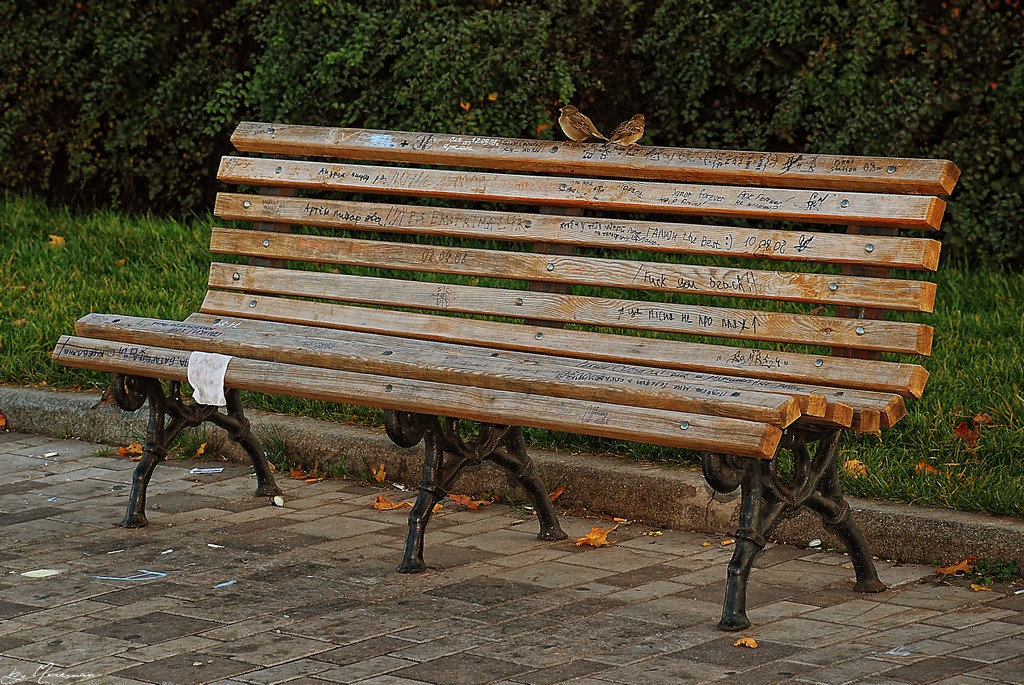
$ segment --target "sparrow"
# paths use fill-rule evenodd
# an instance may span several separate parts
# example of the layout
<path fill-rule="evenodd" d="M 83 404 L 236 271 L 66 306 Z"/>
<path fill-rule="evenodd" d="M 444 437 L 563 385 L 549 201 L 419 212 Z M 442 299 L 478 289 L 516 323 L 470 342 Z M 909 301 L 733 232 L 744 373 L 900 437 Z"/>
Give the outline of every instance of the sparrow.
<path fill-rule="evenodd" d="M 645 118 L 643 114 L 636 114 L 629 120 L 624 122 L 617 126 L 608 142 L 624 146 L 634 145 L 644 134 Z"/>
<path fill-rule="evenodd" d="M 589 118 L 572 105 L 566 105 L 560 109 L 561 114 L 558 120 L 559 125 L 567 137 L 574 141 L 583 141 L 592 136 L 608 142 L 607 137 L 600 133 Z"/>

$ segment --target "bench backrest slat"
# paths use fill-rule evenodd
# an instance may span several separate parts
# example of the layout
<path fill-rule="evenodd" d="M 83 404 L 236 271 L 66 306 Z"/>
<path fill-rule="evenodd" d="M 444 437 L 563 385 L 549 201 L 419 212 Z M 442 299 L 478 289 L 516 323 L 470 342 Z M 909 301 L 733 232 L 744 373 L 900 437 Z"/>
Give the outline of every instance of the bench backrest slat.
<path fill-rule="evenodd" d="M 758 152 L 641 146 L 627 148 L 595 146 L 568 142 L 425 133 L 242 122 L 230 140 L 242 152 L 335 157 L 345 159 L 445 165 L 564 174 L 627 176 L 661 180 L 837 190 L 852 189 L 927 195 L 949 195 L 959 177 L 959 169 L 950 161 L 814 154 Z"/>
<path fill-rule="evenodd" d="M 366 230 L 506 241 L 537 241 L 576 246 L 587 246 L 713 256 L 760 258 L 787 261 L 886 266 L 898 268 L 935 270 L 939 265 L 940 241 L 927 238 L 905 237 L 896 238 L 809 231 L 640 220 L 627 216 L 610 218 L 486 210 L 323 199 L 284 198 L 238 193 L 219 193 L 216 200 L 215 215 L 230 220 L 298 224 L 328 228 Z"/>
<path fill-rule="evenodd" d="M 933 328 L 922 324 L 877 320 L 865 320 L 706 306 L 595 297 L 478 286 L 415 281 L 287 269 L 277 269 L 214 263 L 211 267 L 209 285 L 216 288 L 377 305 L 515 318 L 528 318 L 587 325 L 660 332 L 920 354 L 930 354 Z M 251 309 L 253 314 L 258 314 L 258 299 Z"/>
<path fill-rule="evenodd" d="M 235 254 L 249 257 L 338 264 L 375 268 L 576 284 L 601 283 L 610 287 L 702 295 L 724 295 L 751 298 L 928 312 L 933 310 L 936 285 L 926 281 L 887 279 L 884 286 L 875 278 L 653 262 L 454 247 L 347 238 L 272 233 L 214 227 L 210 251 L 219 254 Z"/>
<path fill-rule="evenodd" d="M 224 182 L 291 187 L 295 188 L 495 202 L 505 202 L 620 211 L 695 214 L 718 217 L 738 217 L 790 221 L 931 229 L 939 229 L 946 202 L 936 197 L 909 195 L 879 195 L 853 191 L 832 191 L 670 183 L 663 182 L 501 174 L 488 172 L 397 167 L 225 156 L 221 161 L 218 178 Z"/>

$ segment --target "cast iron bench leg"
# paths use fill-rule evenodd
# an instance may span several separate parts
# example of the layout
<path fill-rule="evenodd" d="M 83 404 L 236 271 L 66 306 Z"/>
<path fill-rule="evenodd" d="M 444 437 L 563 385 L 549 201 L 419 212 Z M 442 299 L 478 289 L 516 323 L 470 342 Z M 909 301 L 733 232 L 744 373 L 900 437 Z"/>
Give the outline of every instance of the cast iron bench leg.
<path fill-rule="evenodd" d="M 560 527 L 555 509 L 544 483 L 536 472 L 526 449 L 525 441 L 520 427 L 511 427 L 503 438 L 507 451 L 494 450 L 486 458 L 512 473 L 520 485 L 527 493 L 538 516 L 540 527 L 538 539 L 550 541 L 566 539 L 567 535 Z"/>
<path fill-rule="evenodd" d="M 280 493 L 261 445 L 252 432 L 248 421 L 245 417 L 238 390 L 232 389 L 225 392 L 228 403 L 226 414 L 219 413 L 217 406 L 186 404 L 181 401 L 180 384 L 172 381 L 170 393 L 166 395 L 160 381 L 154 379 L 113 374 L 111 387 L 114 400 L 123 411 L 135 411 L 148 401 L 150 408 L 147 436 L 140 462 L 133 473 L 128 506 L 122 525 L 127 528 L 145 527 L 148 523 L 145 511 L 147 487 L 157 464 L 166 458 L 169 446 L 185 428 L 198 426 L 208 420 L 225 430 L 231 440 L 242 446 L 252 461 L 257 478 L 256 496 L 272 496 Z"/>
<path fill-rule="evenodd" d="M 423 475 L 416 502 L 410 512 L 407 537 L 402 561 L 397 570 L 402 573 L 419 573 L 427 568 L 423 558 L 424 533 L 436 503 L 445 497 L 447 493 L 439 484 L 439 472 L 443 466 L 443 445 L 436 431 L 428 429 L 424 437 L 425 449 Z"/>
<path fill-rule="evenodd" d="M 479 425 L 479 435 L 468 443 L 460 436 L 457 419 L 446 418 L 443 422 L 437 417 L 388 410 L 385 414 L 385 427 L 391 440 L 402 447 L 412 447 L 422 439 L 424 443 L 424 466 L 418 497 L 409 515 L 409 526 L 403 558 L 397 570 L 403 573 L 421 572 L 427 568 L 423 558 L 424 534 L 435 504 L 446 496 L 450 488 L 465 468 L 490 461 L 509 471 L 526 491 L 537 513 L 540 524 L 539 538 L 545 540 L 565 539 L 567 535 L 561 530 L 555 510 L 543 482 L 537 474 L 527 453 L 520 427 L 484 423 Z"/>
<path fill-rule="evenodd" d="M 793 456 L 793 479 L 783 483 L 776 469 L 778 454 L 770 461 L 707 453 L 702 454 L 702 465 L 706 480 L 715 491 L 726 493 L 741 487 L 740 526 L 736 534 L 736 545 L 728 569 L 725 600 L 719 628 L 728 631 L 744 630 L 751 625 L 746 615 L 746 588 L 752 564 L 781 517 L 798 512 L 804 505 L 820 515 L 826 527 L 837 535 L 847 547 L 856 573 L 855 590 L 861 592 L 880 592 L 886 587 L 878 578 L 865 538 L 853 521 L 849 505 L 841 491 L 836 460 L 840 431 L 794 428 L 786 433 L 780 449 L 789 449 Z M 807 442 L 818 442 L 812 458 L 807 448 Z"/>

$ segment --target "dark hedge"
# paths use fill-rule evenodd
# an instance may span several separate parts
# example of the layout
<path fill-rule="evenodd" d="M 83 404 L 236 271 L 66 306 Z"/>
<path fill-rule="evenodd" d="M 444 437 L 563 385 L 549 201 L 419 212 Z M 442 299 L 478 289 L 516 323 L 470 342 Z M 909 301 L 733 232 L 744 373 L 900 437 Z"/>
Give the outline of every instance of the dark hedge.
<path fill-rule="evenodd" d="M 560 103 L 577 103 L 607 130 L 638 111 L 648 116 L 647 142 L 668 145 L 948 158 L 964 171 L 942 231 L 946 254 L 990 264 L 1024 265 L 1024 125 L 1024 11 L 1019 0 L 950 2 L 799 0 L 741 3 L 688 0 L 624 0 L 315 2 L 235 0 L 183 3 L 90 1 L 53 3 L 1 2 L 0 16 L 6 35 L 0 43 L 0 158 L 3 190 L 35 194 L 77 207 L 112 206 L 131 211 L 178 215 L 210 208 L 217 158 L 229 150 L 228 133 L 242 119 L 549 138 Z"/>

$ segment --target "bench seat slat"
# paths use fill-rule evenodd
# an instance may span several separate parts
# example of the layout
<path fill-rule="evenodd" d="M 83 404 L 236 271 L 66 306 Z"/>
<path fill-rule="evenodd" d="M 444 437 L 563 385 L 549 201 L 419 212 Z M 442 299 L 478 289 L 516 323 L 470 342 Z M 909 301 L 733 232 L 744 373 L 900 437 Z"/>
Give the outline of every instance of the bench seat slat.
<path fill-rule="evenodd" d="M 940 242 L 930 238 L 866 236 L 834 233 L 637 220 L 628 217 L 616 218 L 592 217 L 423 206 L 341 200 L 272 197 L 239 193 L 218 193 L 214 214 L 228 220 L 298 224 L 330 228 L 396 232 L 509 241 L 531 241 L 621 249 L 632 248 L 661 252 L 861 265 L 877 265 L 898 268 L 936 270 L 939 262 Z"/>
<path fill-rule="evenodd" d="M 228 365 L 224 383 L 227 387 L 383 408 L 564 431 L 692 449 L 711 449 L 750 457 L 771 458 L 780 440 L 782 431 L 771 425 L 728 418 L 469 387 L 257 360 L 236 357 Z M 128 347 L 123 343 L 62 335 L 53 352 L 53 357 L 65 365 L 110 372 L 186 381 L 189 351 L 151 346 Z"/>
<path fill-rule="evenodd" d="M 879 367 L 873 376 L 861 372 L 862 360 L 781 353 L 782 357 L 768 357 L 762 351 L 572 330 L 546 329 L 501 322 L 472 320 L 262 297 L 263 312 L 254 320 L 247 304 L 252 296 L 213 291 L 208 293 L 201 313 L 188 317 L 187 322 L 205 325 L 235 326 L 241 318 L 257 330 L 280 330 L 273 327 L 283 324 L 313 338 L 332 329 L 379 333 L 388 336 L 459 343 L 471 337 L 474 345 L 491 350 L 507 349 L 577 359 L 577 368 L 600 373 L 621 374 L 633 369 L 638 362 L 646 367 L 645 376 L 666 379 L 679 379 L 727 388 L 792 395 L 799 400 L 804 414 L 819 415 L 817 408 L 806 404 L 806 399 L 816 395 L 826 401 L 826 411 L 819 417 L 829 425 L 848 425 L 861 422 L 861 413 L 875 412 L 874 425 L 891 426 L 907 414 L 902 396 L 891 391 L 864 390 L 864 383 L 890 374 L 897 376 L 922 368 L 889 362 L 872 362 Z M 730 349 L 745 360 L 774 360 L 778 363 L 736 366 L 721 353 Z M 818 370 L 819 376 L 794 377 L 798 365 Z M 823 385 L 825 376 L 834 381 L 845 372 L 849 386 Z M 780 370 L 790 372 L 788 377 L 777 376 Z M 315 328 L 302 325 L 314 321 Z M 820 358 L 822 367 L 813 364 Z"/>
<path fill-rule="evenodd" d="M 670 183 L 646 181 L 515 175 L 473 171 L 460 171 L 225 156 L 221 161 L 217 178 L 225 183 L 367 193 L 375 193 L 494 202 L 506 202 L 621 211 L 671 213 L 825 223 L 929 229 L 939 229 L 946 202 L 934 196 L 882 195 L 850 191 L 827 191 Z"/>
<path fill-rule="evenodd" d="M 529 318 L 589 325 L 758 340 L 918 354 L 930 354 L 933 328 L 921 324 L 745 310 L 694 305 L 599 298 L 532 291 L 415 281 L 212 263 L 209 282 L 211 288 L 392 306 L 518 318 Z"/>
<path fill-rule="evenodd" d="M 726 390 L 730 393 L 739 391 L 791 396 L 798 402 L 802 420 L 814 419 L 816 423 L 848 427 L 864 412 L 873 412 L 876 416 L 875 423 L 883 419 L 886 428 L 906 414 L 902 396 L 891 393 L 829 387 L 807 383 L 792 383 L 642 365 L 519 351 L 514 359 L 524 365 L 531 377 L 536 377 L 538 370 L 553 359 L 559 371 L 582 372 L 592 375 L 633 378 L 642 387 L 651 387 L 651 381 L 659 388 L 680 384 Z M 220 329 L 243 328 L 250 333 L 257 331 L 271 335 L 301 336 L 305 347 L 315 347 L 325 340 L 351 345 L 353 341 L 367 340 L 394 349 L 406 347 L 411 355 L 422 355 L 424 339 L 408 337 L 400 322 L 408 314 L 382 311 L 384 315 L 392 315 L 397 319 L 395 327 L 384 333 L 365 333 L 359 330 L 286 323 L 197 313 L 186 318 L 183 324 L 195 324 L 205 330 L 209 327 Z M 510 348 L 478 344 L 471 346 L 454 340 L 443 344 L 442 351 L 458 350 L 460 354 L 489 356 L 497 351 Z M 96 337 L 121 339 L 121 332 L 107 332 L 86 323 L 104 320 L 97 315 L 90 315 L 80 320 L 76 327 L 80 333 Z M 589 340 L 584 336 L 581 340 L 585 345 Z"/>
<path fill-rule="evenodd" d="M 714 295 L 927 312 L 933 310 L 936 285 L 926 281 L 869 278 L 857 276 L 774 271 L 653 262 L 425 245 L 348 238 L 272 233 L 250 230 L 213 227 L 210 250 L 214 253 L 276 259 L 536 281 L 544 281 L 702 295 Z"/>
<path fill-rule="evenodd" d="M 348 159 L 387 161 L 601 176 L 618 175 L 666 180 L 832 189 L 865 188 L 885 192 L 950 195 L 961 171 L 951 162 L 943 160 L 908 159 L 639 146 L 630 148 L 583 143 L 408 132 L 241 122 L 230 139 L 238 150 L 247 152 L 338 157 Z"/>
<path fill-rule="evenodd" d="M 800 383 L 825 383 L 834 387 L 894 393 L 906 397 L 921 397 L 928 378 L 927 370 L 916 364 L 817 355 L 595 332 L 528 326 L 506 322 L 383 310 L 332 303 L 299 301 L 267 295 L 260 295 L 258 316 L 249 305 L 254 297 L 243 293 L 213 290 L 207 292 L 200 311 L 206 314 L 384 333 L 422 339 L 455 342 L 470 340 L 479 345 L 619 363 L 641 363 L 651 366 L 772 381 Z"/>
<path fill-rule="evenodd" d="M 711 383 L 673 381 L 642 375 L 640 368 L 613 374 L 578 368 L 578 361 L 517 352 L 489 350 L 462 345 L 413 340 L 347 331 L 333 331 L 276 324 L 261 327 L 252 322 L 237 322 L 231 326 L 216 326 L 136 317 L 90 314 L 76 322 L 77 335 L 91 338 L 241 356 L 256 359 L 469 386 L 682 411 L 744 419 L 785 427 L 801 416 L 800 404 L 793 397 L 754 390 L 727 388 Z M 819 394 L 805 400 L 805 404 L 819 416 L 825 416 L 825 398 Z"/>
<path fill-rule="evenodd" d="M 898 394 L 829 387 L 808 383 L 788 383 L 629 364 L 521 352 L 514 359 L 527 369 L 531 377 L 536 377 L 539 369 L 554 361 L 557 369 L 614 377 L 624 376 L 644 381 L 641 387 L 649 387 L 652 380 L 660 393 L 670 385 L 683 384 L 730 391 L 755 392 L 791 396 L 798 401 L 802 420 L 813 419 L 818 423 L 848 427 L 855 422 L 863 422 L 861 414 L 873 414 L 875 426 L 888 427 L 906 415 L 903 399 Z M 241 327 L 250 333 L 260 332 L 270 335 L 299 336 L 303 347 L 317 348 L 323 339 L 351 346 L 364 341 L 394 349 L 407 347 L 410 355 L 416 357 L 431 349 L 487 358 L 500 348 L 484 345 L 470 346 L 456 341 L 445 343 L 439 348 L 423 347 L 426 341 L 399 336 L 406 334 L 400 327 L 405 313 L 381 312 L 396 317 L 396 330 L 390 330 L 386 335 L 295 324 L 278 323 L 256 319 L 228 318 L 206 314 L 192 314 L 184 323 L 230 330 Z M 77 322 L 76 331 L 95 337 L 107 338 L 111 333 L 89 322 L 105 322 L 109 317 L 90 315 Z M 697 390 L 698 396 L 708 396 L 705 391 Z M 116 326 L 122 329 L 126 324 L 122 323 Z"/>

